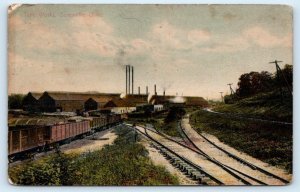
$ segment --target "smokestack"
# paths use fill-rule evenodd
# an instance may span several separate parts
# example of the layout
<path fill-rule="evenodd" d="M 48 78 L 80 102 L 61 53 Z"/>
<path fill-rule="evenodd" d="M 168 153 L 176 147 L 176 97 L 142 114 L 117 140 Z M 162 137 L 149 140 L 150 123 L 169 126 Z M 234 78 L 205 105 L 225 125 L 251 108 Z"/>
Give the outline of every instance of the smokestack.
<path fill-rule="evenodd" d="M 163 96 L 165 96 L 165 89 L 163 92 Z"/>
<path fill-rule="evenodd" d="M 140 85 L 138 88 L 138 95 L 140 95 Z"/>
<path fill-rule="evenodd" d="M 148 95 L 148 86 L 146 86 L 146 95 Z"/>
<path fill-rule="evenodd" d="M 128 81 L 127 83 L 128 77 L 128 65 L 126 65 L 126 96 L 128 92 L 127 87 L 128 89 Z"/>
<path fill-rule="evenodd" d="M 156 88 L 156 83 L 154 86 L 154 94 L 157 95 Z"/>
<path fill-rule="evenodd" d="M 133 66 L 131 66 L 132 72 L 132 94 L 134 94 L 134 71 Z"/>
<path fill-rule="evenodd" d="M 128 82 L 128 94 L 130 94 L 131 93 L 130 88 L 131 88 L 130 84 L 131 80 L 130 69 L 130 65 L 127 66 L 129 67 L 128 70 L 129 77 Z"/>

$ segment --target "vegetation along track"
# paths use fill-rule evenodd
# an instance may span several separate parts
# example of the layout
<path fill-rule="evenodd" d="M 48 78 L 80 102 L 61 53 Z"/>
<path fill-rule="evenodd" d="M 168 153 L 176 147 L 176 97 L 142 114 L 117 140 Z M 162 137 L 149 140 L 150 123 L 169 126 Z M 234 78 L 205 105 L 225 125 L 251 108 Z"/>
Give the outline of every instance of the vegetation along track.
<path fill-rule="evenodd" d="M 214 159 L 209 157 L 208 155 L 201 151 L 196 150 L 169 137 L 157 131 L 143 127 L 138 126 L 136 127 L 139 132 L 143 129 L 150 131 L 151 134 L 155 134 L 153 136 L 147 135 L 149 136 L 156 142 L 158 142 L 164 146 L 171 150 L 178 155 L 179 155 L 188 159 L 195 164 L 200 165 L 206 165 L 202 167 L 207 172 L 217 178 L 223 183 L 227 185 L 265 185 L 267 184 L 246 174 L 242 173 L 235 169 L 227 166 L 219 162 Z M 249 182 L 250 179 L 253 182 Z"/>
<path fill-rule="evenodd" d="M 287 180 L 255 165 L 233 154 L 214 143 L 202 134 L 197 132 L 193 129 L 191 127 L 183 129 L 182 125 L 183 121 L 188 121 L 188 116 L 179 123 L 179 126 L 185 138 L 185 141 L 188 140 L 189 145 L 193 145 L 198 151 L 205 154 L 211 158 L 212 155 L 209 156 L 208 154 L 199 148 L 199 146 L 206 144 L 205 150 L 206 149 L 210 148 L 211 152 L 215 154 L 219 153 L 221 158 L 219 160 L 224 158 L 223 162 L 227 164 L 219 162 L 228 168 L 232 170 L 238 174 L 242 175 L 260 184 L 265 185 L 280 185 L 290 183 Z M 243 172 L 237 168 L 241 168 L 244 170 Z M 225 156 L 230 157 L 229 162 L 227 157 Z M 257 179 L 253 177 L 259 177 Z M 244 172 L 247 171 L 247 174 Z"/>

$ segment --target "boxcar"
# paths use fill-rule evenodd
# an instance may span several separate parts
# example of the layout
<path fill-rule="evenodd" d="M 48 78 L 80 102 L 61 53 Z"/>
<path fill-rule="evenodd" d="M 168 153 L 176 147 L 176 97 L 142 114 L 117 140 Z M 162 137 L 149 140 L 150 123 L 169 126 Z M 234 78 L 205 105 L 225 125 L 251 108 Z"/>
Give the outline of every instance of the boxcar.
<path fill-rule="evenodd" d="M 78 122 L 68 122 L 63 119 L 49 118 L 42 119 L 26 118 L 21 118 L 17 119 L 9 120 L 8 145 L 9 157 L 21 157 L 25 154 L 29 154 L 44 148 L 46 146 L 50 146 L 55 144 L 60 143 L 68 139 L 72 139 L 78 136 L 89 133 L 91 129 L 89 121 L 86 120 Z"/>
<path fill-rule="evenodd" d="M 90 126 L 89 121 L 85 120 L 86 121 L 75 122 L 71 122 L 60 124 L 55 124 L 50 126 L 51 133 L 50 134 L 50 143 L 54 143 L 63 141 L 63 140 L 75 137 L 81 135 L 85 134 L 91 131 L 91 127 Z"/>
<path fill-rule="evenodd" d="M 17 153 L 29 151 L 33 150 L 37 148 L 42 147 L 46 144 L 46 142 L 50 140 L 50 127 L 48 126 L 41 126 L 37 125 L 35 126 L 26 126 L 11 127 L 9 128 L 8 137 L 8 144 L 9 150 L 8 148 L 9 154 L 10 156 Z"/>

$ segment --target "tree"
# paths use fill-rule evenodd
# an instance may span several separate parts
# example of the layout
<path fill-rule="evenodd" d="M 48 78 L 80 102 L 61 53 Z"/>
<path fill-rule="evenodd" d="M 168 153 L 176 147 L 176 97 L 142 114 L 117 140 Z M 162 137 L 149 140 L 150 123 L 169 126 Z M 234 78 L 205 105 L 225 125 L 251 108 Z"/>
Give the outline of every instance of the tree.
<path fill-rule="evenodd" d="M 8 99 L 8 108 L 11 109 L 21 109 L 22 107 L 22 103 L 24 96 L 25 95 L 19 94 L 13 94 L 9 96 Z"/>
<path fill-rule="evenodd" d="M 242 74 L 239 79 L 237 93 L 237 95 L 241 97 L 245 97 L 253 95 L 260 92 L 265 92 L 271 90 L 274 83 L 272 76 L 272 74 L 266 71 L 262 71 L 261 73 L 257 72 L 253 72 Z"/>

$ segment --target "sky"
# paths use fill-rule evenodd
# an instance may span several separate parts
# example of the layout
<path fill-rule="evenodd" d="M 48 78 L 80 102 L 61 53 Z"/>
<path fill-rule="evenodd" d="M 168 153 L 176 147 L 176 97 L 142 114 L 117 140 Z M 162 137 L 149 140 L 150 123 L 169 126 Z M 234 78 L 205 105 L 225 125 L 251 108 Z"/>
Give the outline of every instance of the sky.
<path fill-rule="evenodd" d="M 143 94 L 147 85 L 151 94 L 156 83 L 158 95 L 165 89 L 167 94 L 173 94 L 196 96 L 212 99 L 220 98 L 220 92 L 229 93 L 228 83 L 233 83 L 233 89 L 237 87 L 238 78 L 241 74 L 253 71 L 264 71 L 275 72 L 275 66 L 268 63 L 276 59 L 283 61 L 280 65 L 293 64 L 292 46 L 293 32 L 292 8 L 284 5 L 33 5 L 21 5 L 9 10 L 8 25 L 8 52 L 9 88 L 8 93 L 19 93 L 51 91 L 74 91 L 125 92 L 125 65 L 134 65 L 134 89 L 137 93 L 137 85 L 141 88 Z"/>

